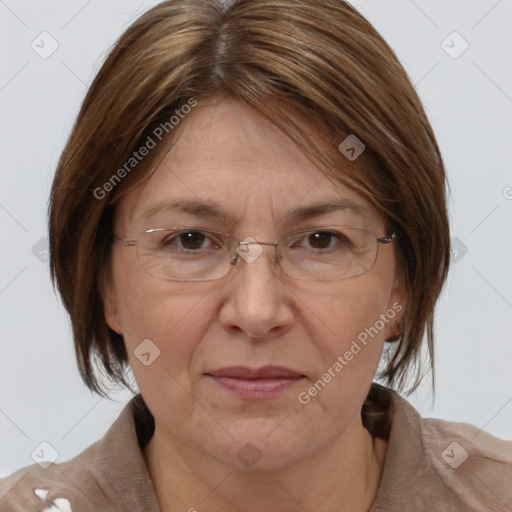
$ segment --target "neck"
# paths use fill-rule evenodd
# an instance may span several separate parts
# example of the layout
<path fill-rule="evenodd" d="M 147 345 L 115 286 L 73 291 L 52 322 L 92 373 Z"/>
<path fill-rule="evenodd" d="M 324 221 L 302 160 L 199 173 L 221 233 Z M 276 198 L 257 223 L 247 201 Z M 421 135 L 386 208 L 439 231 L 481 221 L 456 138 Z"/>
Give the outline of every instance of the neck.
<path fill-rule="evenodd" d="M 241 510 L 245 512 L 259 512 L 263 510 L 286 512 L 302 512 L 306 510 L 315 510 L 319 512 L 365 512 L 370 509 L 377 493 L 386 454 L 387 442 L 381 439 L 373 439 L 358 417 L 331 446 L 313 458 L 300 459 L 294 464 L 276 471 L 259 470 L 256 466 L 249 470 L 229 467 L 203 453 L 199 453 L 164 434 L 156 425 L 154 435 L 143 452 L 162 512 L 181 510 L 192 512 L 235 512 Z"/>

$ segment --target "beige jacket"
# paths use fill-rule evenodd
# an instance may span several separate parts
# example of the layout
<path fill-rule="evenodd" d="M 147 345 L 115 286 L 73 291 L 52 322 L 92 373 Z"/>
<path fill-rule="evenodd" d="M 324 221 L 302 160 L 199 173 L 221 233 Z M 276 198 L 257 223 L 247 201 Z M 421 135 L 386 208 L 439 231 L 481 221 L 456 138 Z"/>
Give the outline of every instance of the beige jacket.
<path fill-rule="evenodd" d="M 392 395 L 394 410 L 384 470 L 377 496 L 370 512 L 456 512 L 461 511 L 512 512 L 512 442 L 500 440 L 468 424 L 447 422 L 433 419 L 422 419 L 414 408 L 396 393 L 389 391 Z M 92 445 L 72 460 L 43 469 L 36 464 L 19 470 L 5 479 L 0 479 L 0 512 L 143 512 L 160 512 L 153 486 L 148 474 L 138 439 L 132 401 L 126 407 L 102 439 Z"/>

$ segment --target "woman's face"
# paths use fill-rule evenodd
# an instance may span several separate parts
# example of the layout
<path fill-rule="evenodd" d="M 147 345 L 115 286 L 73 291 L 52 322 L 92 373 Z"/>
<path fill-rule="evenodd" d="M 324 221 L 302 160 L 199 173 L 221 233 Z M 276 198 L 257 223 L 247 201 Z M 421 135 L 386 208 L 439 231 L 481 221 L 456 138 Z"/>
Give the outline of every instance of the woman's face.
<path fill-rule="evenodd" d="M 377 261 L 370 272 L 342 281 L 304 281 L 285 276 L 274 263 L 274 247 L 261 245 L 263 251 L 251 264 L 242 258 L 225 278 L 208 282 L 174 282 L 155 279 L 140 269 L 135 248 L 115 242 L 112 251 L 112 278 L 106 294 L 106 317 L 111 328 L 123 335 L 133 372 L 143 397 L 155 418 L 157 431 L 168 440 L 225 464 L 241 467 L 259 459 L 258 466 L 271 471 L 314 456 L 328 448 L 351 429 L 360 428 L 360 410 L 377 369 L 385 338 L 396 331 L 404 296 L 395 277 L 395 244 L 380 245 Z M 148 229 L 180 226 L 230 232 L 239 240 L 277 241 L 284 233 L 335 224 L 368 229 L 380 237 L 387 236 L 384 218 L 362 197 L 346 186 L 332 184 L 301 152 L 294 143 L 263 115 L 233 99 L 222 99 L 217 104 L 199 105 L 181 122 L 178 142 L 166 155 L 151 178 L 123 196 L 116 211 L 114 232 L 122 238 L 130 238 Z M 302 220 L 293 220 L 293 210 L 317 203 L 328 203 L 344 199 L 360 209 L 338 209 Z M 227 369 L 223 379 L 217 371 L 232 367 L 259 369 L 270 365 L 289 369 L 289 376 L 277 371 L 263 381 L 246 381 Z M 216 215 L 178 208 L 162 209 L 148 217 L 143 214 L 161 201 L 171 203 L 199 202 L 217 205 Z M 360 165 L 347 160 L 346 165 Z"/>

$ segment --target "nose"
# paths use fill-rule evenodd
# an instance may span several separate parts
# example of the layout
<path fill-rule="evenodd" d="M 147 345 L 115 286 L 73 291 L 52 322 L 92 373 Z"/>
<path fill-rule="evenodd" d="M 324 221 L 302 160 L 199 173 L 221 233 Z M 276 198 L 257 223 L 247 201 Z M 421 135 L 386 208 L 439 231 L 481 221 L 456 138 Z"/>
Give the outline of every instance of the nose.
<path fill-rule="evenodd" d="M 228 276 L 226 284 L 226 298 L 220 312 L 220 321 L 223 328 L 229 332 L 243 332 L 251 338 L 261 338 L 270 334 L 274 335 L 283 333 L 291 328 L 294 318 L 292 303 L 293 295 L 284 281 L 284 278 L 274 260 L 275 248 L 271 245 L 259 245 L 253 244 L 244 246 L 252 251 L 244 251 L 243 244 L 240 249 L 236 264 Z"/>

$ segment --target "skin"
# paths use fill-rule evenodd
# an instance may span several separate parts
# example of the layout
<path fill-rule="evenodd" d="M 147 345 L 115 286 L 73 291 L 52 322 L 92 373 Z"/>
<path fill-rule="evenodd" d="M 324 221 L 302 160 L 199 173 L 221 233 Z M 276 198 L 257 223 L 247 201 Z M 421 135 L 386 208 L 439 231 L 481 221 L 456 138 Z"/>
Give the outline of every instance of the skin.
<path fill-rule="evenodd" d="M 405 293 L 396 276 L 394 244 L 381 245 L 375 267 L 365 274 L 347 280 L 326 282 L 296 280 L 282 274 L 273 262 L 274 248 L 265 245 L 263 254 L 251 264 L 242 261 L 225 277 L 219 281 L 194 283 L 171 282 L 154 279 L 140 269 L 134 247 L 126 247 L 118 242 L 113 244 L 110 282 L 104 295 L 107 324 L 124 337 L 131 365 L 140 390 L 156 421 L 155 433 L 143 452 L 162 511 L 179 510 L 218 512 L 303 511 L 364 511 L 370 508 L 378 488 L 386 452 L 386 441 L 373 439 L 361 423 L 360 411 L 378 366 L 385 338 L 395 333 L 396 324 L 391 321 L 305 406 L 296 397 L 319 379 L 365 328 L 371 326 L 395 303 L 404 304 Z M 234 99 L 223 98 L 213 103 L 199 104 L 179 126 L 180 136 L 150 179 L 130 190 L 120 201 L 115 216 L 114 233 L 129 238 L 149 228 L 169 227 L 172 222 L 232 233 L 241 241 L 249 235 L 259 241 L 276 240 L 286 233 L 341 221 L 350 226 L 369 229 L 379 237 L 387 235 L 385 218 L 355 191 L 327 180 L 286 135 L 261 114 Z M 235 365 L 258 367 L 269 364 L 286 366 L 307 377 L 277 397 L 252 402 L 235 397 L 203 374 L 209 370 Z M 216 201 L 231 217 L 223 223 L 217 217 L 199 218 L 194 215 L 168 211 L 142 222 L 142 213 L 157 202 L 177 198 Z M 291 225 L 285 215 L 296 207 L 341 196 L 367 209 L 362 216 L 344 209 Z M 160 348 L 160 356 L 147 367 L 134 356 L 135 348 L 147 338 Z M 248 469 L 236 456 L 249 441 L 263 454 L 257 464 Z"/>

